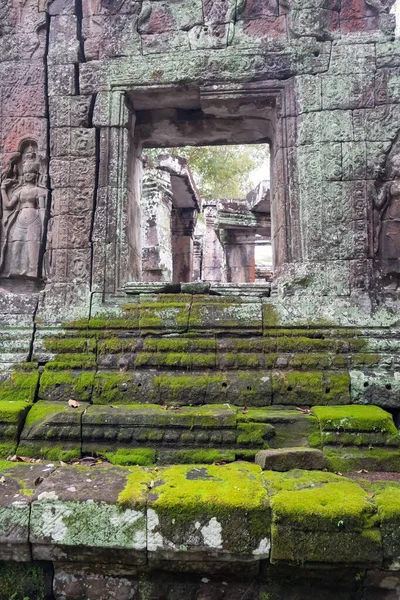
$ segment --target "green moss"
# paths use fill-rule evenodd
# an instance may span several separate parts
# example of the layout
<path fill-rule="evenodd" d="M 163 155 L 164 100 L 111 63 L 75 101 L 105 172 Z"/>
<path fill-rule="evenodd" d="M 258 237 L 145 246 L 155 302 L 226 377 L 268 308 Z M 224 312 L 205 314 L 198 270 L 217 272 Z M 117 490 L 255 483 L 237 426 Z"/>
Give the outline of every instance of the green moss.
<path fill-rule="evenodd" d="M 5 378 L 0 382 L 0 401 L 10 400 L 17 401 L 31 402 L 34 400 L 39 378 L 39 373 L 36 371 L 28 372 L 30 371 L 12 371 L 9 375 L 5 374 Z"/>
<path fill-rule="evenodd" d="M 65 410 L 65 406 L 63 405 L 39 401 L 40 402 L 35 403 L 29 412 L 25 421 L 25 426 L 29 427 L 36 423 L 58 414 L 61 410 Z"/>
<path fill-rule="evenodd" d="M 131 448 L 127 449 L 121 448 L 114 452 L 103 452 L 108 461 L 115 465 L 127 466 L 131 465 L 148 466 L 156 463 L 156 453 L 153 449 L 139 448 Z"/>
<path fill-rule="evenodd" d="M 275 430 L 272 425 L 261 423 L 256 423 L 238 423 L 237 428 L 237 436 L 236 443 L 239 445 L 249 445 L 253 446 L 264 447 L 268 439 L 272 438 L 275 434 Z"/>
<path fill-rule="evenodd" d="M 216 345 L 215 339 L 169 338 L 165 339 L 154 338 L 144 340 L 144 350 L 147 352 L 165 352 L 172 353 L 195 352 L 214 352 Z"/>
<path fill-rule="evenodd" d="M 378 513 L 382 524 L 392 523 L 395 525 L 397 530 L 400 519 L 400 483 L 389 481 L 380 481 L 370 485 L 371 492 L 374 493 L 374 501 L 378 508 Z"/>
<path fill-rule="evenodd" d="M 140 303 L 140 330 L 154 330 L 165 329 L 182 330 L 187 329 L 188 325 L 189 311 L 190 302 L 178 301 L 164 301 L 166 302 Z"/>
<path fill-rule="evenodd" d="M 272 374 L 273 403 L 278 404 L 326 405 L 335 403 L 340 404 L 348 403 L 350 396 L 350 378 L 348 373 L 323 372 L 280 372 Z"/>
<path fill-rule="evenodd" d="M 221 355 L 220 359 L 223 363 L 225 368 L 243 368 L 245 367 L 250 369 L 254 368 L 256 369 L 263 365 L 264 358 L 263 355 L 254 354 L 248 353 L 230 353 Z"/>
<path fill-rule="evenodd" d="M 155 378 L 154 384 L 158 386 L 161 392 L 162 399 L 168 403 L 177 404 L 201 404 L 204 400 L 209 380 L 208 376 L 193 374 L 191 375 L 160 375 Z"/>
<path fill-rule="evenodd" d="M 254 449 L 256 450 L 250 449 L 237 449 L 235 450 L 236 460 L 243 460 L 247 461 L 254 462 L 254 460 L 255 456 L 259 450 L 260 449 Z"/>
<path fill-rule="evenodd" d="M 263 328 L 277 327 L 279 323 L 279 317 L 277 312 L 274 306 L 271 304 L 264 303 L 263 306 Z"/>
<path fill-rule="evenodd" d="M 46 398 L 50 397 L 61 398 L 67 400 L 72 397 L 77 398 L 83 401 L 88 401 L 90 399 L 95 378 L 95 372 L 89 372 L 75 373 L 71 371 L 57 371 L 45 370 L 42 374 L 40 380 L 40 396 Z"/>
<path fill-rule="evenodd" d="M 331 367 L 331 356 L 327 354 L 313 353 L 308 354 L 296 354 L 290 359 L 289 366 L 295 369 L 325 369 Z"/>
<path fill-rule="evenodd" d="M 138 381 L 133 373 L 121 372 L 98 372 L 94 380 L 93 397 L 93 403 L 98 405 L 113 404 L 133 404 L 138 395 L 141 396 L 141 389 L 138 385 Z M 155 382 L 154 387 L 154 400 L 158 400 L 158 392 L 157 385 Z M 149 389 L 148 394 L 148 400 L 153 399 Z"/>
<path fill-rule="evenodd" d="M 92 354 L 71 354 L 66 353 L 57 355 L 52 361 L 46 363 L 46 370 L 57 370 L 59 371 L 75 369 L 92 369 L 96 367 L 96 356 Z"/>
<path fill-rule="evenodd" d="M 156 366 L 178 368 L 211 368 L 215 367 L 215 354 L 187 353 L 155 353 L 143 352 L 138 354 L 135 360 L 135 367 L 138 368 L 146 366 Z"/>
<path fill-rule="evenodd" d="M 395 436 L 399 435 L 391 414 L 376 406 L 342 405 L 344 406 L 314 406 L 312 410 L 319 420 L 322 431 L 335 431 L 344 432 L 348 431 L 369 432 L 380 432 Z"/>
<path fill-rule="evenodd" d="M 45 442 L 40 441 L 36 442 L 30 442 L 24 441 L 18 445 L 17 451 L 19 455 L 34 458 L 41 458 L 53 461 L 62 461 L 67 462 L 81 457 L 81 447 L 66 447 L 66 444 L 60 445 L 55 444 L 51 445 Z"/>
<path fill-rule="evenodd" d="M 124 508 L 132 508 L 143 507 L 146 501 L 149 485 L 157 476 L 151 469 L 147 470 L 139 467 L 130 467 L 126 469 L 127 477 L 126 485 L 120 493 L 118 497 L 118 504 Z"/>
<path fill-rule="evenodd" d="M 0 562 L 0 600 L 45 600 L 47 593 L 46 579 L 44 570 L 40 567 L 22 563 L 4 562 Z"/>
<path fill-rule="evenodd" d="M 331 530 L 336 531 L 340 529 L 351 531 L 362 531 L 374 527 L 378 520 L 376 507 L 367 492 L 356 483 L 347 479 L 324 473 L 317 476 L 314 471 L 310 472 L 305 472 L 303 476 L 297 476 L 297 471 L 277 475 L 266 471 L 265 476 L 269 489 L 273 489 L 275 493 L 271 498 L 271 505 L 273 513 L 273 521 L 281 525 L 292 526 L 310 531 Z"/>
<path fill-rule="evenodd" d="M 98 344 L 98 352 L 100 355 L 109 353 L 114 354 L 129 352 L 133 352 L 135 345 L 135 339 L 131 340 L 122 338 L 115 337 L 111 337 L 111 338 L 99 341 Z"/>
<path fill-rule="evenodd" d="M 344 473 L 358 471 L 362 469 L 369 471 L 377 471 L 400 472 L 400 450 L 394 449 L 392 450 L 384 448 L 359 448 L 355 447 L 341 448 L 324 447 L 323 451 L 327 459 L 328 467 L 331 471 Z"/>
<path fill-rule="evenodd" d="M 380 362 L 382 357 L 378 354 L 368 353 L 360 353 L 352 355 L 351 360 L 353 367 L 371 367 L 378 366 Z"/>
<path fill-rule="evenodd" d="M 227 450 L 227 451 L 208 449 L 203 449 L 199 450 L 171 450 L 161 451 L 159 454 L 159 464 L 208 464 L 226 462 L 235 462 L 235 452 Z"/>
<path fill-rule="evenodd" d="M 56 337 L 45 337 L 43 342 L 45 349 L 51 352 L 58 353 L 76 354 L 77 353 L 91 353 L 96 351 L 96 344 L 95 340 L 84 337 L 74 337 L 70 338 Z"/>
<path fill-rule="evenodd" d="M 5 423 L 22 424 L 26 413 L 28 411 L 29 407 L 25 401 L 18 401 L 0 400 L 0 423 Z"/>
<path fill-rule="evenodd" d="M 204 522 L 205 518 L 215 517 L 222 525 L 225 549 L 238 552 L 247 552 L 249 544 L 254 549 L 262 538 L 268 537 L 269 528 L 268 509 L 268 500 L 262 477 L 260 468 L 253 464 L 236 462 L 225 465 L 196 466 L 192 465 L 169 467 L 158 472 L 155 489 L 157 497 L 151 504 L 151 508 L 159 515 L 162 532 L 169 539 L 173 539 L 177 531 L 186 531 L 194 521 Z"/>
<path fill-rule="evenodd" d="M 5 441 L 0 442 L 0 458 L 6 458 L 15 454 L 16 449 L 18 440 L 13 441 L 9 440 L 10 441 L 4 442 Z M 1 468 L 1 463 L 2 461 L 0 460 L 0 470 Z"/>

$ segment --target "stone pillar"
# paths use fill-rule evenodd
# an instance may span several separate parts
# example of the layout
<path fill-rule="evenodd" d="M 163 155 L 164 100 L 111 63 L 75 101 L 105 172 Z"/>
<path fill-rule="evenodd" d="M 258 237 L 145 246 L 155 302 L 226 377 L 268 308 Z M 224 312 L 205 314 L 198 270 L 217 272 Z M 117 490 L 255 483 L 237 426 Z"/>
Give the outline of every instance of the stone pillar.
<path fill-rule="evenodd" d="M 224 250 L 215 228 L 215 222 L 217 214 L 216 202 L 204 208 L 205 226 L 205 231 L 203 241 L 202 274 L 202 278 L 204 281 L 227 283 L 225 254 Z"/>
<path fill-rule="evenodd" d="M 227 270 L 227 278 L 228 282 L 243 283 L 250 282 L 254 282 L 255 276 L 255 258 L 254 254 L 256 230 L 250 229 L 244 230 L 232 230 L 225 230 L 224 242 Z"/>
<path fill-rule="evenodd" d="M 193 274 L 192 278 L 194 282 L 202 279 L 202 267 L 203 237 L 202 235 L 195 235 L 193 242 Z"/>
<path fill-rule="evenodd" d="M 144 169 L 141 203 L 142 227 L 142 280 L 148 282 L 171 281 L 173 270 L 171 220 L 172 200 L 169 174 L 155 169 Z"/>
<path fill-rule="evenodd" d="M 172 233 L 173 278 L 173 282 L 190 282 L 193 278 L 193 238 L 197 215 L 196 209 L 192 208 L 185 208 L 181 209 L 173 209 L 171 221 Z"/>

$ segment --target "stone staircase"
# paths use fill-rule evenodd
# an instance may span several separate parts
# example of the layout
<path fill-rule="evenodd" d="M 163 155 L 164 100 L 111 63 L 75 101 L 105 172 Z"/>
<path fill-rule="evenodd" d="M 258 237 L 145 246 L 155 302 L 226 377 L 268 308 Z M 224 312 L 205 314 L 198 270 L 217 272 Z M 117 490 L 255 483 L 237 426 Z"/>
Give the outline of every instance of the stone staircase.
<path fill-rule="evenodd" d="M 305 599 L 310 582 L 324 599 L 324 582 L 334 571 L 343 584 L 334 599 L 352 600 L 356 598 L 393 600 L 387 579 L 400 562 L 400 474 L 400 438 L 397 427 L 399 399 L 399 332 L 382 328 L 367 329 L 329 326 L 279 327 L 267 299 L 181 294 L 143 294 L 117 311 L 53 328 L 37 322 L 29 363 L 19 360 L 2 370 L 0 386 L 0 522 L 0 560 L 10 561 L 2 580 L 25 581 L 28 592 L 40 578 L 42 596 L 50 584 L 57 599 L 133 598 L 143 600 L 184 598 L 255 600 Z M 4 340 L 4 366 L 22 355 L 18 343 L 10 347 Z M 21 465 L 4 459 L 13 454 L 41 462 Z M 99 457 L 98 466 L 84 466 L 82 457 Z M 289 565 L 296 565 L 295 583 L 288 585 Z M 186 574 L 192 574 L 178 595 Z M 379 472 L 379 483 L 369 472 Z M 107 576 L 98 572 L 102 564 Z"/>

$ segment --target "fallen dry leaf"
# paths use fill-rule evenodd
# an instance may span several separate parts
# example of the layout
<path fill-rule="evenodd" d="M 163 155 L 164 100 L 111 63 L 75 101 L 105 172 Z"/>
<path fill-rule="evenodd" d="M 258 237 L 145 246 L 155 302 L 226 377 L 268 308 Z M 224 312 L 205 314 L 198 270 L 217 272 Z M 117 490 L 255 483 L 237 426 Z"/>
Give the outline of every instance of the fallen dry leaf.
<path fill-rule="evenodd" d="M 27 457 L 15 455 L 14 455 L 7 458 L 8 461 L 13 462 L 33 463 L 40 463 L 42 459 L 38 459 Z"/>
<path fill-rule="evenodd" d="M 73 408 L 77 408 L 80 407 L 80 403 L 75 400 L 71 399 L 69 399 L 68 404 L 69 406 Z"/>
<path fill-rule="evenodd" d="M 305 409 L 300 407 L 296 407 L 296 411 L 297 410 L 303 414 L 311 415 L 312 413 L 310 409 Z"/>

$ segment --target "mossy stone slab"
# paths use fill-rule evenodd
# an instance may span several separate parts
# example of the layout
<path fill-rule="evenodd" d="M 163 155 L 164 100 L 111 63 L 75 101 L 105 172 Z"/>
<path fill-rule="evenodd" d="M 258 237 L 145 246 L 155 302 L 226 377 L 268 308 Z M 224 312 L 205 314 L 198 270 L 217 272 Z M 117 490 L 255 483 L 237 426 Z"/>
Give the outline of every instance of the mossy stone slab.
<path fill-rule="evenodd" d="M 315 417 L 308 415 L 296 410 L 286 409 L 281 409 L 274 407 L 252 408 L 237 412 L 237 418 L 238 422 L 264 422 L 273 425 L 275 432 L 275 436 L 268 440 L 268 444 L 270 448 L 289 448 L 295 446 L 299 446 L 306 447 L 310 446 L 317 447 L 321 446 L 321 440 L 319 423 Z"/>
<path fill-rule="evenodd" d="M 271 404 L 272 400 L 272 390 L 271 377 L 269 371 L 248 371 L 243 370 L 236 372 L 231 372 L 214 374 L 210 374 L 206 394 L 206 403 L 226 403 L 244 407 L 257 406 L 267 406 Z"/>
<path fill-rule="evenodd" d="M 280 562 L 307 565 L 311 564 L 350 565 L 356 565 L 373 567 L 382 565 L 382 543 L 379 529 L 370 529 L 363 532 L 331 531 L 314 531 L 302 530 L 295 527 L 290 527 L 273 524 L 271 531 L 271 562 L 275 564 Z"/>
<path fill-rule="evenodd" d="M 382 561 L 382 545 L 377 509 L 368 493 L 357 483 L 332 474 L 294 470 L 286 473 L 265 472 L 266 483 L 271 495 L 272 521 L 273 519 L 271 562 L 318 563 L 380 565 Z"/>
<path fill-rule="evenodd" d="M 54 460 L 67 460 L 73 458 L 80 457 L 81 451 L 81 418 L 88 405 L 83 403 L 77 408 L 70 407 L 67 403 L 56 403 L 40 401 L 33 406 L 26 419 L 20 438 L 18 454 Z"/>
<path fill-rule="evenodd" d="M 339 373 L 322 371 L 306 372 L 292 371 L 286 372 L 280 371 L 275 371 L 272 375 L 272 386 L 273 404 L 311 406 L 315 405 L 348 404 L 350 399 L 350 379 L 348 373 L 343 372 Z"/>
<path fill-rule="evenodd" d="M 189 331 L 209 331 L 228 332 L 233 330 L 237 331 L 262 332 L 262 308 L 261 301 L 255 299 L 251 302 L 235 297 L 226 297 L 204 296 L 193 296 L 193 300 L 190 313 L 189 326 Z"/>
<path fill-rule="evenodd" d="M 314 406 L 312 411 L 317 417 L 323 432 L 356 432 L 379 433 L 395 436 L 399 433 L 393 421 L 392 415 L 378 406 L 342 405 L 344 406 L 321 406 Z"/>
<path fill-rule="evenodd" d="M 280 473 L 269 471 L 264 472 L 265 481 L 271 497 L 271 505 L 274 523 L 309 531 L 337 531 L 338 529 L 346 531 L 362 531 L 375 527 L 378 523 L 377 509 L 370 496 L 358 483 L 341 476 L 317 471 L 310 472 L 298 470 L 294 470 L 287 473 Z"/>
<path fill-rule="evenodd" d="M 328 462 L 328 467 L 331 471 L 344 473 L 358 471 L 364 469 L 368 471 L 396 472 L 400 472 L 400 449 L 382 448 L 358 447 L 352 446 L 341 448 L 336 448 L 332 446 L 324 446 L 323 450 Z"/>
<path fill-rule="evenodd" d="M 29 530 L 30 504 L 35 492 L 35 482 L 48 476 L 52 469 L 43 465 L 36 464 L 31 465 L 0 460 L 0 560 L 31 561 L 31 555 L 29 541 Z"/>
<path fill-rule="evenodd" d="M 180 374 L 173 371 L 158 374 L 157 381 L 160 391 L 160 399 L 163 404 L 179 406 L 188 405 L 203 405 L 206 401 L 206 396 L 209 380 L 208 372 Z"/>
<path fill-rule="evenodd" d="M 381 481 L 371 485 L 371 491 L 374 495 L 374 501 L 378 508 L 378 513 L 380 520 L 380 527 L 382 535 L 384 559 L 384 567 L 395 572 L 400 569 L 400 484 L 395 482 L 389 482 Z"/>
<path fill-rule="evenodd" d="M 99 371 L 94 378 L 94 383 L 92 399 L 93 404 L 104 405 L 116 405 L 131 404 L 136 402 L 147 403 L 156 403 L 160 402 L 160 388 L 157 371 L 153 370 L 146 371 Z"/>
<path fill-rule="evenodd" d="M 43 484 L 35 495 L 31 510 L 30 535 L 33 558 L 39 560 L 53 560 L 62 558 L 67 561 L 84 562 L 93 560 L 108 564 L 112 555 L 113 564 L 144 564 L 146 557 L 146 528 L 145 505 L 147 486 L 147 473 L 137 468 L 130 468 L 100 466 L 95 468 L 79 467 L 65 467 L 54 472 Z M 118 498 L 129 488 L 129 497 L 121 504 Z"/>
<path fill-rule="evenodd" d="M 18 401 L 0 400 L 0 456 L 6 458 L 8 455 L 13 454 L 18 442 L 18 437 L 23 425 L 27 413 L 31 405 L 23 401 Z"/>
<path fill-rule="evenodd" d="M 144 333 L 149 331 L 178 332 L 183 332 L 188 330 L 189 318 L 192 296 L 188 294 L 180 294 L 176 295 L 164 294 L 158 296 L 154 302 L 149 302 L 147 297 L 140 302 L 140 312 L 139 323 L 140 331 Z"/>
<path fill-rule="evenodd" d="M 189 446 L 198 447 L 213 442 L 218 445 L 234 445 L 236 438 L 236 411 L 225 406 L 184 407 L 178 410 L 174 409 L 168 410 L 158 405 L 138 405 L 119 407 L 90 406 L 82 417 L 82 448 L 84 452 L 93 451 L 104 452 L 104 450 L 115 451 L 120 447 L 134 447 L 153 446 L 166 448 L 170 447 Z"/>
<path fill-rule="evenodd" d="M 292 469 L 317 470 L 321 470 L 327 467 L 326 460 L 322 451 L 317 449 L 298 447 L 262 450 L 257 453 L 255 459 L 255 463 L 259 465 L 264 470 L 283 471 L 288 471 Z"/>
<path fill-rule="evenodd" d="M 221 466 L 209 466 L 199 465 L 177 466 L 161 469 L 157 474 L 154 487 L 149 497 L 147 526 L 149 557 L 164 558 L 170 560 L 187 560 L 212 558 L 216 561 L 230 559 L 235 557 L 239 560 L 256 561 L 269 556 L 269 545 L 270 517 L 267 494 L 262 479 L 261 470 L 258 466 L 245 463 L 233 463 Z"/>
<path fill-rule="evenodd" d="M 40 378 L 39 394 L 39 398 L 50 401 L 61 401 L 68 402 L 69 398 L 81 402 L 85 402 L 90 401 L 92 393 L 95 375 L 93 371 L 82 372 L 67 369 L 56 371 L 45 369 Z"/>
<path fill-rule="evenodd" d="M 37 370 L 30 371 L 16 370 L 10 372 L 4 371 L 0 373 L 0 401 L 10 400 L 14 401 L 33 402 L 38 384 L 39 374 Z"/>

